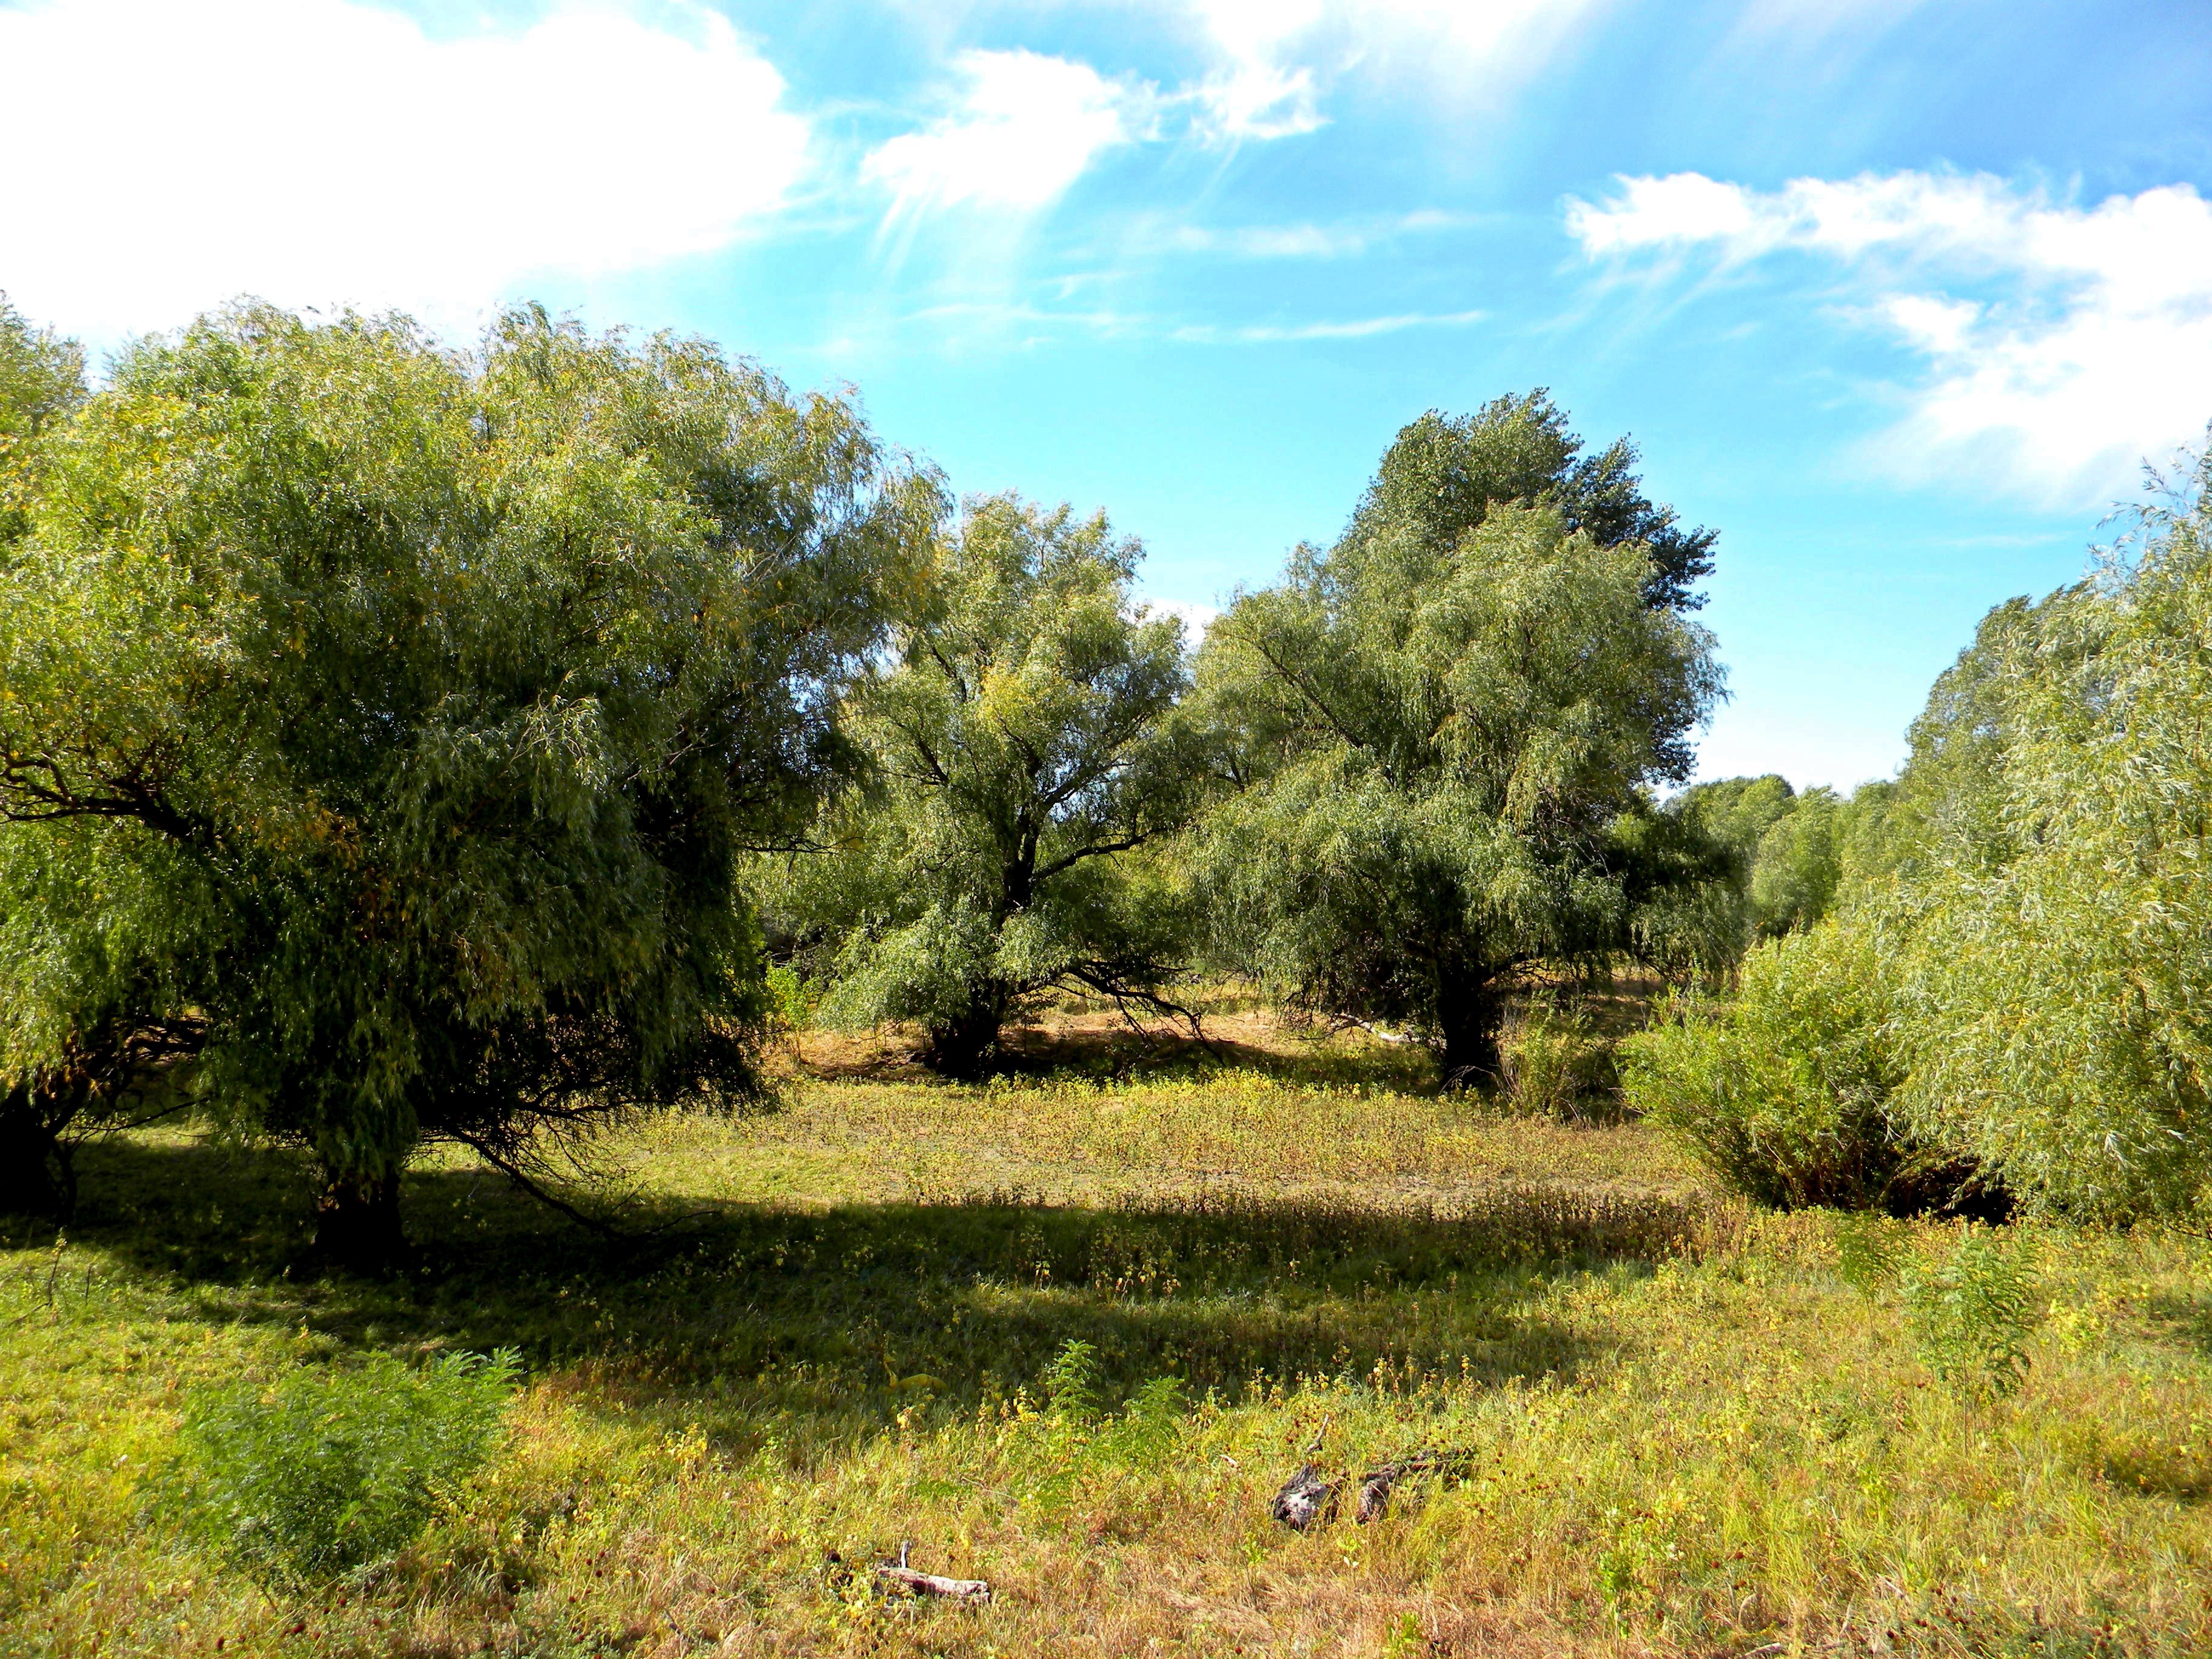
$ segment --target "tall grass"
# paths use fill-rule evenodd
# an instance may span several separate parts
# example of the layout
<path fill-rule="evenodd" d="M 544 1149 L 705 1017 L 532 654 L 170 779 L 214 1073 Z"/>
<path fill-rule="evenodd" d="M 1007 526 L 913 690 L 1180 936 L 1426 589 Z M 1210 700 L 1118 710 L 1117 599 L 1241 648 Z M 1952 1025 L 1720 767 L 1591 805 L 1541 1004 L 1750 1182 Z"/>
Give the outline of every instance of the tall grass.
<path fill-rule="evenodd" d="M 151 1137 L 88 1154 L 86 1213 L 65 1245 L 19 1233 L 1 1259 L 0 1653 L 323 1653 L 732 1654 L 1734 1653 L 1778 1643 L 1802 1651 L 2178 1653 L 2212 1644 L 2212 1307 L 2205 1246 L 2180 1236 L 2010 1230 L 2035 1272 L 2009 1392 L 1949 1376 L 1905 1273 L 1954 1261 L 1955 1227 L 1883 1222 L 1872 1272 L 1828 1214 L 1761 1215 L 1717 1197 L 1650 1132 L 1490 1117 L 1441 1102 L 1235 1080 L 1200 1087 L 813 1085 L 753 1123 L 670 1120 L 615 1150 L 636 1194 L 623 1243 L 594 1240 L 461 1164 L 424 1170 L 409 1200 L 421 1260 L 383 1284 L 309 1278 L 283 1161 Z M 505 1346 L 524 1358 L 511 1447 L 371 1581 L 262 1592 L 234 1568 L 144 1522 L 145 1483 L 198 1401 L 283 1369 Z M 1314 1443 L 1323 1471 L 1341 1477 L 1422 1449 L 1461 1455 L 1376 1522 L 1291 1534 L 1267 1518 L 1268 1498 Z M 920 1568 L 991 1579 L 998 1597 L 981 1611 L 884 1599 L 868 1570 L 908 1541 Z"/>

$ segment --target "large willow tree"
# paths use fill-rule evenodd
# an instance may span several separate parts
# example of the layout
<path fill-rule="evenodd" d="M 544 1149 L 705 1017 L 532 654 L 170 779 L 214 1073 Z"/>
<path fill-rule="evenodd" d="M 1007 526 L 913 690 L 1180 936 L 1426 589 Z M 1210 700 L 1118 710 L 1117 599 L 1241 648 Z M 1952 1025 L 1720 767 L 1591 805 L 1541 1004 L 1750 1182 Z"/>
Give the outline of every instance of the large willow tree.
<path fill-rule="evenodd" d="M 757 925 L 736 878 L 747 851 L 788 841 L 846 760 L 834 718 L 839 683 L 876 645 L 943 507 L 934 481 L 886 457 L 845 403 L 792 398 L 773 377 L 693 341 L 592 337 L 532 313 L 508 316 L 473 355 L 443 350 L 401 319 L 317 322 L 246 307 L 132 348 L 103 389 L 43 434 L 24 529 L 0 567 L 0 812 L 27 873 L 8 893 L 9 1077 L 34 1089 L 84 1061 L 86 1046 L 157 1029 L 185 1035 L 193 1088 L 206 1106 L 310 1151 L 323 1176 L 321 1243 L 336 1255 L 374 1259 L 397 1243 L 399 1172 L 425 1139 L 459 1140 L 510 1166 L 537 1130 L 704 1088 L 744 1089 L 763 998 Z"/>
<path fill-rule="evenodd" d="M 1495 1073 L 1503 996 L 1514 975 L 1541 959 L 1564 959 L 1626 945 L 1635 862 L 1615 838 L 1620 816 L 1643 810 L 1644 786 L 1686 769 L 1686 738 L 1720 690 L 1709 636 L 1681 613 L 1682 585 L 1702 571 L 1711 534 L 1677 535 L 1671 514 L 1642 499 L 1621 446 L 1584 465 L 1561 416 L 1540 394 L 1500 400 L 1463 421 L 1427 416 L 1400 434 L 1346 533 L 1333 549 L 1301 548 L 1280 586 L 1243 597 L 1212 629 L 1199 672 L 1208 714 L 1231 738 L 1232 793 L 1199 836 L 1198 869 L 1221 954 L 1320 1012 L 1408 1023 L 1434 1042 L 1448 1079 L 1466 1083 Z"/>

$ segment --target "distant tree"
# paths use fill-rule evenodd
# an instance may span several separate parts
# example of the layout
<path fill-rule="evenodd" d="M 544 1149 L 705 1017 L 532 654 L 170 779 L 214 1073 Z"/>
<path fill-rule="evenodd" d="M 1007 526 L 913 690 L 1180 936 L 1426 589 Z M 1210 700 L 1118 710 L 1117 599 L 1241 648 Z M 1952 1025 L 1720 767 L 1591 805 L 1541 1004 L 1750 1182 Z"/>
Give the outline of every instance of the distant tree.
<path fill-rule="evenodd" d="M 127 1023 L 191 1032 L 193 1088 L 206 1108 L 310 1151 L 321 1173 L 319 1241 L 334 1256 L 374 1261 L 397 1246 L 399 1174 L 424 1140 L 462 1141 L 512 1170 L 536 1133 L 705 1088 L 745 1089 L 764 999 L 757 925 L 736 878 L 748 850 L 789 842 L 849 757 L 835 723 L 837 685 L 875 647 L 942 508 L 935 482 L 883 454 L 848 404 L 792 398 L 772 377 L 692 341 L 595 338 L 532 312 L 507 316 L 473 356 L 442 350 L 400 319 L 317 323 L 248 307 L 131 349 L 105 388 L 46 438 L 24 533 L 0 570 L 0 809 L 12 845 L 44 838 L 4 902 L 35 909 L 6 966 L 40 1006 L 10 1016 L 12 1076 L 66 1066 L 70 1037 L 119 1006 Z M 91 967 L 59 971 L 68 945 Z"/>
<path fill-rule="evenodd" d="M 31 325 L 0 293 L 0 554 L 26 530 L 31 490 L 42 465 L 42 438 L 81 402 L 85 393 L 83 351 L 77 343 Z"/>
<path fill-rule="evenodd" d="M 852 727 L 873 763 L 869 784 L 836 800 L 817 828 L 818 854 L 790 861 L 779 907 L 811 972 L 830 982 L 821 1015 L 833 1023 L 917 1022 L 927 1035 L 928 1064 L 950 1076 L 975 1076 L 990 1062 L 1004 1025 L 1039 994 L 1055 988 L 1158 1006 L 1184 953 L 1179 907 L 1144 851 L 1187 822 L 1204 777 L 1199 749 L 1177 707 L 1188 683 L 1180 621 L 1146 614 L 1130 595 L 1139 545 L 1113 538 L 1103 515 L 1084 520 L 1001 495 L 971 501 L 958 532 L 945 538 L 927 602 L 897 634 L 895 661 L 855 689 Z"/>
<path fill-rule="evenodd" d="M 1804 928 L 1829 914 L 1834 905 L 1841 879 L 1844 841 L 1849 806 L 1832 789 L 1816 786 L 1796 795 L 1789 810 L 1765 830 L 1756 844 L 1751 864 L 1748 895 L 1753 930 L 1759 938 L 1772 938 Z"/>
<path fill-rule="evenodd" d="M 1280 586 L 1243 597 L 1211 629 L 1199 672 L 1209 718 L 1234 740 L 1226 760 L 1237 791 L 1207 817 L 1194 860 L 1219 952 L 1320 1012 L 1410 1023 L 1436 1044 L 1447 1076 L 1460 1082 L 1495 1074 L 1502 997 L 1514 974 L 1541 959 L 1573 960 L 1625 945 L 1632 894 L 1613 826 L 1643 803 L 1644 787 L 1687 769 L 1686 738 L 1721 690 L 1709 636 L 1666 599 L 1670 580 L 1644 543 L 1574 526 L 1590 498 L 1642 500 L 1610 465 L 1571 511 L 1556 488 L 1575 481 L 1563 418 L 1536 394 L 1498 402 L 1464 422 L 1428 416 L 1400 434 L 1346 534 L 1333 550 L 1298 549 Z M 1667 517 L 1634 520 L 1663 532 Z"/>

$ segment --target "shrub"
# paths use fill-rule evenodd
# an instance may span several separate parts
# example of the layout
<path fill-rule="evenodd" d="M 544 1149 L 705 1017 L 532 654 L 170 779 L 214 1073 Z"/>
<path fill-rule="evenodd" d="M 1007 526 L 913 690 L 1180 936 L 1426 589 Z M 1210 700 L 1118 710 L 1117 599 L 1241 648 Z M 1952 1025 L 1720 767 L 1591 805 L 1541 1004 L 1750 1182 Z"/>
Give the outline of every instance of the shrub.
<path fill-rule="evenodd" d="M 1875 948 L 1862 935 L 1829 923 L 1758 946 L 1744 959 L 1738 996 L 1726 1006 L 1699 998 L 1677 1000 L 1654 1026 L 1626 1043 L 1625 1095 L 1632 1108 L 1686 1136 L 1706 1163 L 1729 1184 L 1759 1201 L 1782 1207 L 1824 1205 L 1844 1208 L 1881 1207 L 1914 1150 L 1898 1134 L 1887 1106 L 1900 1075 L 1884 1025 L 1885 1003 Z"/>
<path fill-rule="evenodd" d="M 230 1389 L 197 1401 L 185 1413 L 181 1453 L 161 1489 L 160 1503 L 188 1534 L 265 1585 L 301 1587 L 392 1556 L 410 1541 L 498 1445 L 520 1362 L 510 1350 L 489 1356 L 456 1352 L 419 1370 L 379 1353 L 355 1370 L 300 1368 L 268 1389 Z"/>
<path fill-rule="evenodd" d="M 1518 1111 L 1566 1118 L 1601 1115 L 1619 1084 L 1615 1047 L 1595 1032 L 1584 1014 L 1539 1000 L 1525 1008 L 1501 1048 L 1507 1098 Z"/>

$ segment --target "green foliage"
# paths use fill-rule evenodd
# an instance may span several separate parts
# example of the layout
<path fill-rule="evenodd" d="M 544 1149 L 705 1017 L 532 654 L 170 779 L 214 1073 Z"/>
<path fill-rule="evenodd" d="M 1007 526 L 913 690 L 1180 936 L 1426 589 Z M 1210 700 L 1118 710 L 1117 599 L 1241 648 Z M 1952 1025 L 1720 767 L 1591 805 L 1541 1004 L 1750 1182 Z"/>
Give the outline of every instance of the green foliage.
<path fill-rule="evenodd" d="M 500 1444 L 520 1364 L 512 1352 L 489 1356 L 455 1352 L 416 1370 L 384 1353 L 373 1353 L 356 1370 L 300 1367 L 267 1390 L 248 1386 L 217 1391 L 186 1407 L 181 1433 L 182 1450 L 159 1491 L 160 1507 L 199 1544 L 270 1587 L 304 1588 L 389 1558 L 409 1544 Z"/>
<path fill-rule="evenodd" d="M 1971 1391 L 2008 1394 L 2017 1389 L 2029 1369 L 2027 1341 L 2043 1316 L 2033 1245 L 1982 1228 L 1969 1228 L 1947 1250 L 1932 1259 L 1909 1260 L 1900 1270 L 1899 1285 L 1916 1345 L 1926 1362 L 1946 1381 Z"/>
<path fill-rule="evenodd" d="M 767 970 L 765 981 L 775 1024 L 786 1031 L 805 1030 L 812 1024 L 814 1010 L 818 999 L 815 988 L 788 964 L 776 964 Z"/>
<path fill-rule="evenodd" d="M 1850 858 L 1870 859 L 1889 786 L 1869 784 L 1846 800 L 1824 787 L 1797 792 L 1779 775 L 1701 782 L 1676 794 L 1642 822 L 1625 820 L 1620 829 L 1635 859 L 1671 858 L 1678 867 L 1674 880 L 1661 883 L 1636 914 L 1638 953 L 1671 975 L 1719 982 L 1733 971 L 1750 944 L 1806 928 L 1833 911 Z"/>
<path fill-rule="evenodd" d="M 1881 1206 L 1911 1160 L 1913 1150 L 1894 1120 L 1891 1102 L 1904 1070 L 1887 1027 L 1890 1006 L 1881 951 L 1874 935 L 1829 926 L 1759 945 L 1745 959 L 1733 1000 L 1680 1000 L 1649 1030 L 1626 1042 L 1623 1087 L 1629 1103 L 1651 1120 L 1681 1133 L 1729 1184 L 1762 1202 L 1780 1206 Z"/>
<path fill-rule="evenodd" d="M 1053 1418 L 1071 1425 L 1080 1425 L 1093 1422 L 1100 1413 L 1099 1379 L 1096 1345 L 1072 1338 L 1066 1342 L 1045 1370 L 1042 1380 L 1048 1413 Z"/>
<path fill-rule="evenodd" d="M 1502 982 L 1536 959 L 1572 960 L 1615 947 L 1626 938 L 1630 879 L 1608 849 L 1608 826 L 1641 802 L 1640 788 L 1683 764 L 1682 739 L 1719 695 L 1709 635 L 1652 595 L 1660 575 L 1644 542 L 1601 540 L 1557 505 L 1522 506 L 1486 492 L 1526 484 L 1523 450 L 1557 422 L 1530 401 L 1505 400 L 1465 422 L 1427 417 L 1400 435 L 1351 528 L 1334 550 L 1299 549 L 1281 586 L 1243 597 L 1212 629 L 1199 667 L 1205 710 L 1231 745 L 1225 769 L 1240 788 L 1206 822 L 1193 855 L 1222 958 L 1319 1010 L 1407 1023 L 1438 1047 L 1450 1077 L 1495 1076 Z"/>
<path fill-rule="evenodd" d="M 1907 1066 L 1895 1107 L 1918 1135 L 1942 1139 L 1986 1165 L 2033 1206 L 2093 1220 L 2191 1212 L 2212 1183 L 2212 1054 L 2203 992 L 2212 979 L 2212 859 L 2204 802 L 2212 799 L 2212 762 L 2202 741 L 2212 699 L 2212 463 L 2202 461 L 2161 505 L 2147 513 L 2136 559 L 2034 605 L 2016 600 L 1993 611 L 1915 728 L 1913 756 L 1885 811 L 1880 854 L 1855 902 L 1882 918 L 1893 944 L 1899 1040 Z"/>
<path fill-rule="evenodd" d="M 1832 790 L 1817 787 L 1796 796 L 1789 810 L 1761 834 L 1752 857 L 1748 892 L 1753 932 L 1760 938 L 1773 938 L 1802 929 L 1827 915 L 1834 904 L 1840 878 L 1844 828 L 1848 807 Z"/>
<path fill-rule="evenodd" d="M 450 1137 L 511 1156 L 535 1125 L 707 1086 L 745 1087 L 765 1000 L 757 928 L 736 880 L 747 849 L 789 841 L 846 763 L 830 692 L 880 640 L 885 608 L 905 592 L 942 504 L 934 481 L 883 456 L 848 404 L 792 398 L 769 375 L 691 341 L 592 337 L 533 313 L 507 316 L 472 356 L 441 350 L 401 319 L 315 322 L 250 307 L 133 346 L 102 390 L 47 435 L 27 532 L 1 574 L 0 806 L 11 849 L 47 837 L 30 861 L 87 900 L 77 915 L 43 911 L 10 950 L 7 1000 L 28 1000 L 14 1064 L 56 1065 L 106 998 L 130 1000 L 139 1024 L 194 1024 L 202 1097 L 249 1127 L 310 1146 L 341 1193 L 385 1190 L 422 1139 Z"/>
<path fill-rule="evenodd" d="M 1716 531 L 1682 528 L 1673 509 L 1650 501 L 1635 471 L 1639 453 L 1632 441 L 1622 437 L 1595 455 L 1583 455 L 1583 441 L 1568 429 L 1568 417 L 1540 387 L 1522 396 L 1500 396 L 1471 416 L 1450 416 L 1431 410 L 1401 430 L 1385 455 L 1346 534 L 1347 543 L 1405 535 L 1419 542 L 1431 556 L 1442 556 L 1498 504 L 1515 502 L 1554 507 L 1569 531 L 1584 532 L 1601 546 L 1632 542 L 1645 547 L 1650 562 L 1645 598 L 1656 609 L 1687 610 L 1703 604 L 1694 587 L 1711 570 Z"/>
<path fill-rule="evenodd" d="M 1552 1000 L 1535 1000 L 1527 1006 L 1512 1024 L 1502 1046 L 1506 1097 L 1516 1109 L 1569 1119 L 1604 1116 L 1619 1083 L 1615 1044 L 1596 1033 L 1587 1014 Z"/>
<path fill-rule="evenodd" d="M 51 429 L 82 401 L 85 391 L 83 351 L 77 343 L 31 326 L 0 293 L 0 561 L 27 526 L 30 500 L 42 467 L 44 440 Z"/>
<path fill-rule="evenodd" d="M 851 1026 L 905 1019 L 925 1027 L 933 1065 L 971 1076 L 988 1060 L 1004 1022 L 1039 994 L 1055 988 L 1158 1003 L 1183 952 L 1179 902 L 1145 849 L 1185 823 L 1203 779 L 1203 753 L 1177 706 L 1188 682 L 1179 620 L 1146 614 L 1130 592 L 1139 548 L 1112 536 L 1103 515 L 1084 521 L 1004 496 L 970 501 L 964 523 L 943 543 L 925 607 L 898 631 L 896 664 L 856 690 L 852 726 L 873 764 L 869 784 L 833 801 L 815 831 L 819 854 L 790 863 L 778 899 L 779 921 L 799 939 L 803 961 L 830 984 L 821 1018 Z"/>
<path fill-rule="evenodd" d="M 1894 1283 L 1905 1261 L 1910 1245 L 1910 1234 L 1879 1217 L 1863 1213 L 1849 1213 L 1838 1217 L 1833 1232 L 1840 1276 L 1855 1289 L 1870 1296 Z"/>

